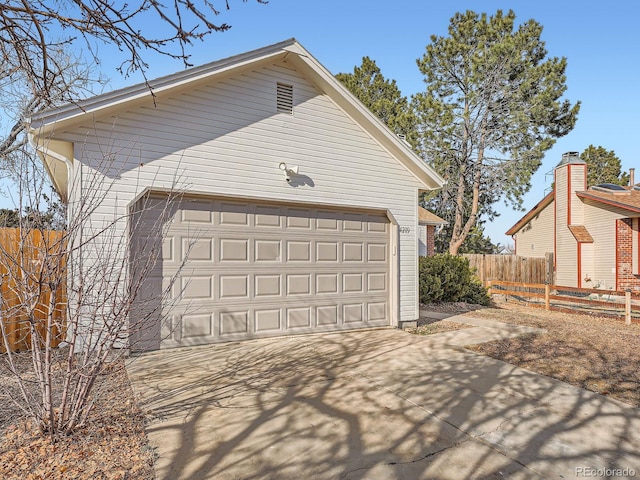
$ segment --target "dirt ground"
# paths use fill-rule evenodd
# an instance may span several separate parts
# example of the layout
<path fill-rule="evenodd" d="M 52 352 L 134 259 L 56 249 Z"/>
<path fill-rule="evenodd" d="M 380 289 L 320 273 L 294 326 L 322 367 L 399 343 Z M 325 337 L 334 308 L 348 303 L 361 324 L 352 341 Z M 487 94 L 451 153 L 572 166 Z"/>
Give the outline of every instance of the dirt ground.
<path fill-rule="evenodd" d="M 616 399 L 640 408 L 640 325 L 634 324 L 628 326 L 619 320 L 588 315 L 550 312 L 541 309 L 522 306 L 511 303 L 501 303 L 498 308 L 482 309 L 466 312 L 465 315 L 546 329 L 548 333 L 539 335 L 528 335 L 513 339 L 493 342 L 467 347 L 472 350 L 504 361 Z"/>
<path fill-rule="evenodd" d="M 411 333 L 421 335 L 430 335 L 450 331 L 459 330 L 467 328 L 471 328 L 471 326 L 448 320 L 439 320 L 428 318 L 420 318 L 417 323 L 417 328 L 409 328 L 405 330 Z"/>
<path fill-rule="evenodd" d="M 154 478 L 153 464 L 154 452 L 149 448 L 144 426 L 143 414 L 136 405 L 124 365 L 120 361 L 109 376 L 101 378 L 101 382 L 107 382 L 105 392 L 97 400 L 93 416 L 89 423 L 73 435 L 57 438 L 54 444 L 49 438 L 42 438 L 33 424 L 21 417 L 21 411 L 9 397 L 21 398 L 4 365 L 0 369 L 0 477 L 7 480 L 64 479 L 145 480 Z M 29 356 L 25 354 L 19 363 L 21 370 L 28 371 L 30 362 Z"/>
<path fill-rule="evenodd" d="M 136 405 L 124 368 L 116 368 L 113 374 L 102 379 L 109 393 L 100 397 L 90 424 L 72 436 L 57 439 L 56 444 L 40 437 L 36 429 L 20 416 L 20 410 L 8 397 L 17 397 L 17 393 L 9 380 L 5 369 L 0 370 L 0 478 L 27 480 L 44 478 L 142 480 L 153 479 L 154 452 L 149 448 L 144 428 L 143 412 Z M 469 349 L 622 401 L 640 408 L 640 325 L 625 326 L 623 322 L 607 318 L 552 312 L 506 303 L 494 308 L 480 308 L 464 304 L 448 304 L 430 308 L 437 310 L 547 329 L 548 333 L 472 346 Z M 415 334 L 430 334 L 469 327 L 454 321 L 421 319 Z M 30 362 L 23 362 L 26 370 Z"/>

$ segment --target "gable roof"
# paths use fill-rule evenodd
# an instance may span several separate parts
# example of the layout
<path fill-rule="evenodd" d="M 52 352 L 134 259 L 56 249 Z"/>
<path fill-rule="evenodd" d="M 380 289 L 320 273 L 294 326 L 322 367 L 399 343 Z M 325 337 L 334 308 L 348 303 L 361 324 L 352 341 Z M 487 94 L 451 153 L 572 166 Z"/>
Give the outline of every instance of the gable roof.
<path fill-rule="evenodd" d="M 632 187 L 625 187 L 626 192 L 616 193 L 612 193 L 590 189 L 586 191 L 579 191 L 575 192 L 577 196 L 583 199 L 590 200 L 604 205 L 608 205 L 623 209 L 635 213 L 640 213 L 640 190 L 637 190 Z M 553 190 L 546 196 L 505 233 L 507 235 L 514 235 L 527 224 L 541 211 L 553 201 L 555 191 Z M 586 243 L 594 241 L 589 239 L 580 232 L 581 237 L 576 236 L 576 232 L 572 231 L 576 240 Z M 586 235 L 591 236 L 586 231 Z M 582 241 L 580 238 L 586 238 Z"/>
<path fill-rule="evenodd" d="M 153 80 L 92 97 L 85 100 L 33 115 L 28 121 L 30 134 L 38 145 L 47 144 L 52 133 L 74 126 L 89 118 L 121 111 L 139 103 L 154 103 L 154 96 L 159 99 L 169 92 L 175 92 L 192 87 L 197 84 L 227 75 L 241 69 L 267 62 L 285 60 L 301 72 L 323 93 L 329 97 L 421 182 L 425 191 L 441 188 L 446 181 L 411 150 L 410 146 L 397 137 L 381 120 L 366 107 L 339 81 L 293 38 L 276 44 L 189 69 Z M 50 162 L 61 161 L 59 153 L 40 148 L 40 153 L 51 174 Z M 54 182 L 57 188 L 66 190 L 65 177 L 58 175 Z"/>
<path fill-rule="evenodd" d="M 448 222 L 431 212 L 427 210 L 422 207 L 418 207 L 418 219 L 420 225 L 444 225 L 448 224 Z"/>
<path fill-rule="evenodd" d="M 546 207 L 551 204 L 555 197 L 555 191 L 553 190 L 548 194 L 537 204 L 519 220 L 504 234 L 509 235 L 514 235 L 522 228 L 527 224 Z"/>

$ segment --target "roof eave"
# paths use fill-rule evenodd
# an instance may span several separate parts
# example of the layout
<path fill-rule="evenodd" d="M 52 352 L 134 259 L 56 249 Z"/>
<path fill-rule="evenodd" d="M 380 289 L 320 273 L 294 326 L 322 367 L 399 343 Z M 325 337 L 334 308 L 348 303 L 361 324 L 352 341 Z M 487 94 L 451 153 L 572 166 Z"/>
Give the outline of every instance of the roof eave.
<path fill-rule="evenodd" d="M 537 214 L 545 208 L 554 200 L 554 196 L 555 190 L 553 190 L 548 194 L 537 204 L 510 228 L 505 234 L 511 236 L 516 234 L 520 230 Z"/>
<path fill-rule="evenodd" d="M 603 198 L 596 195 L 592 195 L 585 191 L 586 192 L 575 192 L 578 197 L 587 199 L 626 210 L 636 213 L 640 213 L 640 207 L 635 206 L 618 202 L 608 199 Z"/>
<path fill-rule="evenodd" d="M 167 91 L 181 87 L 185 84 L 223 74 L 228 71 L 249 64 L 286 54 L 286 47 L 298 42 L 292 38 L 279 43 L 223 59 L 151 80 L 147 83 L 141 83 L 95 96 L 85 100 L 73 103 L 69 103 L 54 109 L 35 114 L 27 120 L 32 131 L 41 136 L 48 133 L 54 128 L 62 128 L 64 125 L 88 114 L 95 114 L 114 107 L 140 99 L 152 99 L 154 95 L 158 95 Z"/>

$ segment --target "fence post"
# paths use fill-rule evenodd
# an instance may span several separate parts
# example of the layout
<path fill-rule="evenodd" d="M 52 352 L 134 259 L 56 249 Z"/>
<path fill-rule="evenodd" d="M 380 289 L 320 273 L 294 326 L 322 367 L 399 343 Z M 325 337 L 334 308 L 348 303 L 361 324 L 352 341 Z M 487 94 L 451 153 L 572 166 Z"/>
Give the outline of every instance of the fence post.
<path fill-rule="evenodd" d="M 490 297 L 492 295 L 491 286 L 492 283 L 491 280 L 488 280 L 486 283 L 487 292 Z"/>
<path fill-rule="evenodd" d="M 546 283 L 545 286 L 545 310 L 549 311 L 550 309 L 550 291 L 551 289 L 549 283 Z"/>
<path fill-rule="evenodd" d="M 627 325 L 631 325 L 631 291 L 626 289 L 625 294 L 625 324 Z"/>

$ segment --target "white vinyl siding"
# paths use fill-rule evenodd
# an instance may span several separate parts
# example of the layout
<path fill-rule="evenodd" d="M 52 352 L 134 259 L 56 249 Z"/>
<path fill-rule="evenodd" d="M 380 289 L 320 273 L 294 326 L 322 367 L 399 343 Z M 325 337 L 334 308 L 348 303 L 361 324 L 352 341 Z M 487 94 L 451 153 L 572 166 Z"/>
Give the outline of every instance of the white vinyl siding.
<path fill-rule="evenodd" d="M 83 163 L 83 175 L 87 178 L 98 169 L 107 182 L 113 180 L 112 190 L 94 216 L 110 218 L 127 213 L 128 207 L 145 188 L 164 189 L 175 187 L 198 193 L 292 202 L 308 205 L 332 205 L 386 210 L 397 225 L 410 227 L 408 233 L 398 234 L 397 227 L 392 225 L 392 265 L 399 260 L 399 320 L 413 320 L 418 317 L 417 291 L 417 222 L 416 203 L 420 182 L 325 95 L 285 64 L 272 64 L 167 98 L 159 96 L 156 107 L 137 107 L 112 118 L 101 118 L 63 134 L 60 139 L 74 142 L 75 154 Z M 278 82 L 293 86 L 293 115 L 276 111 L 276 86 Z M 278 166 L 283 161 L 300 169 L 296 185 L 288 184 Z M 101 159 L 111 155 L 114 160 L 107 172 Z M 394 249 L 395 237 L 399 239 L 399 252 Z M 127 226 L 123 221 L 120 227 L 124 236 Z M 398 320 L 392 311 L 392 324 Z"/>
<path fill-rule="evenodd" d="M 427 256 L 427 225 L 418 225 L 418 252 L 419 256 Z"/>
<path fill-rule="evenodd" d="M 516 235 L 516 242 L 517 254 L 526 257 L 544 257 L 546 253 L 553 253 L 554 249 L 554 205 L 551 203 L 530 220 Z"/>

